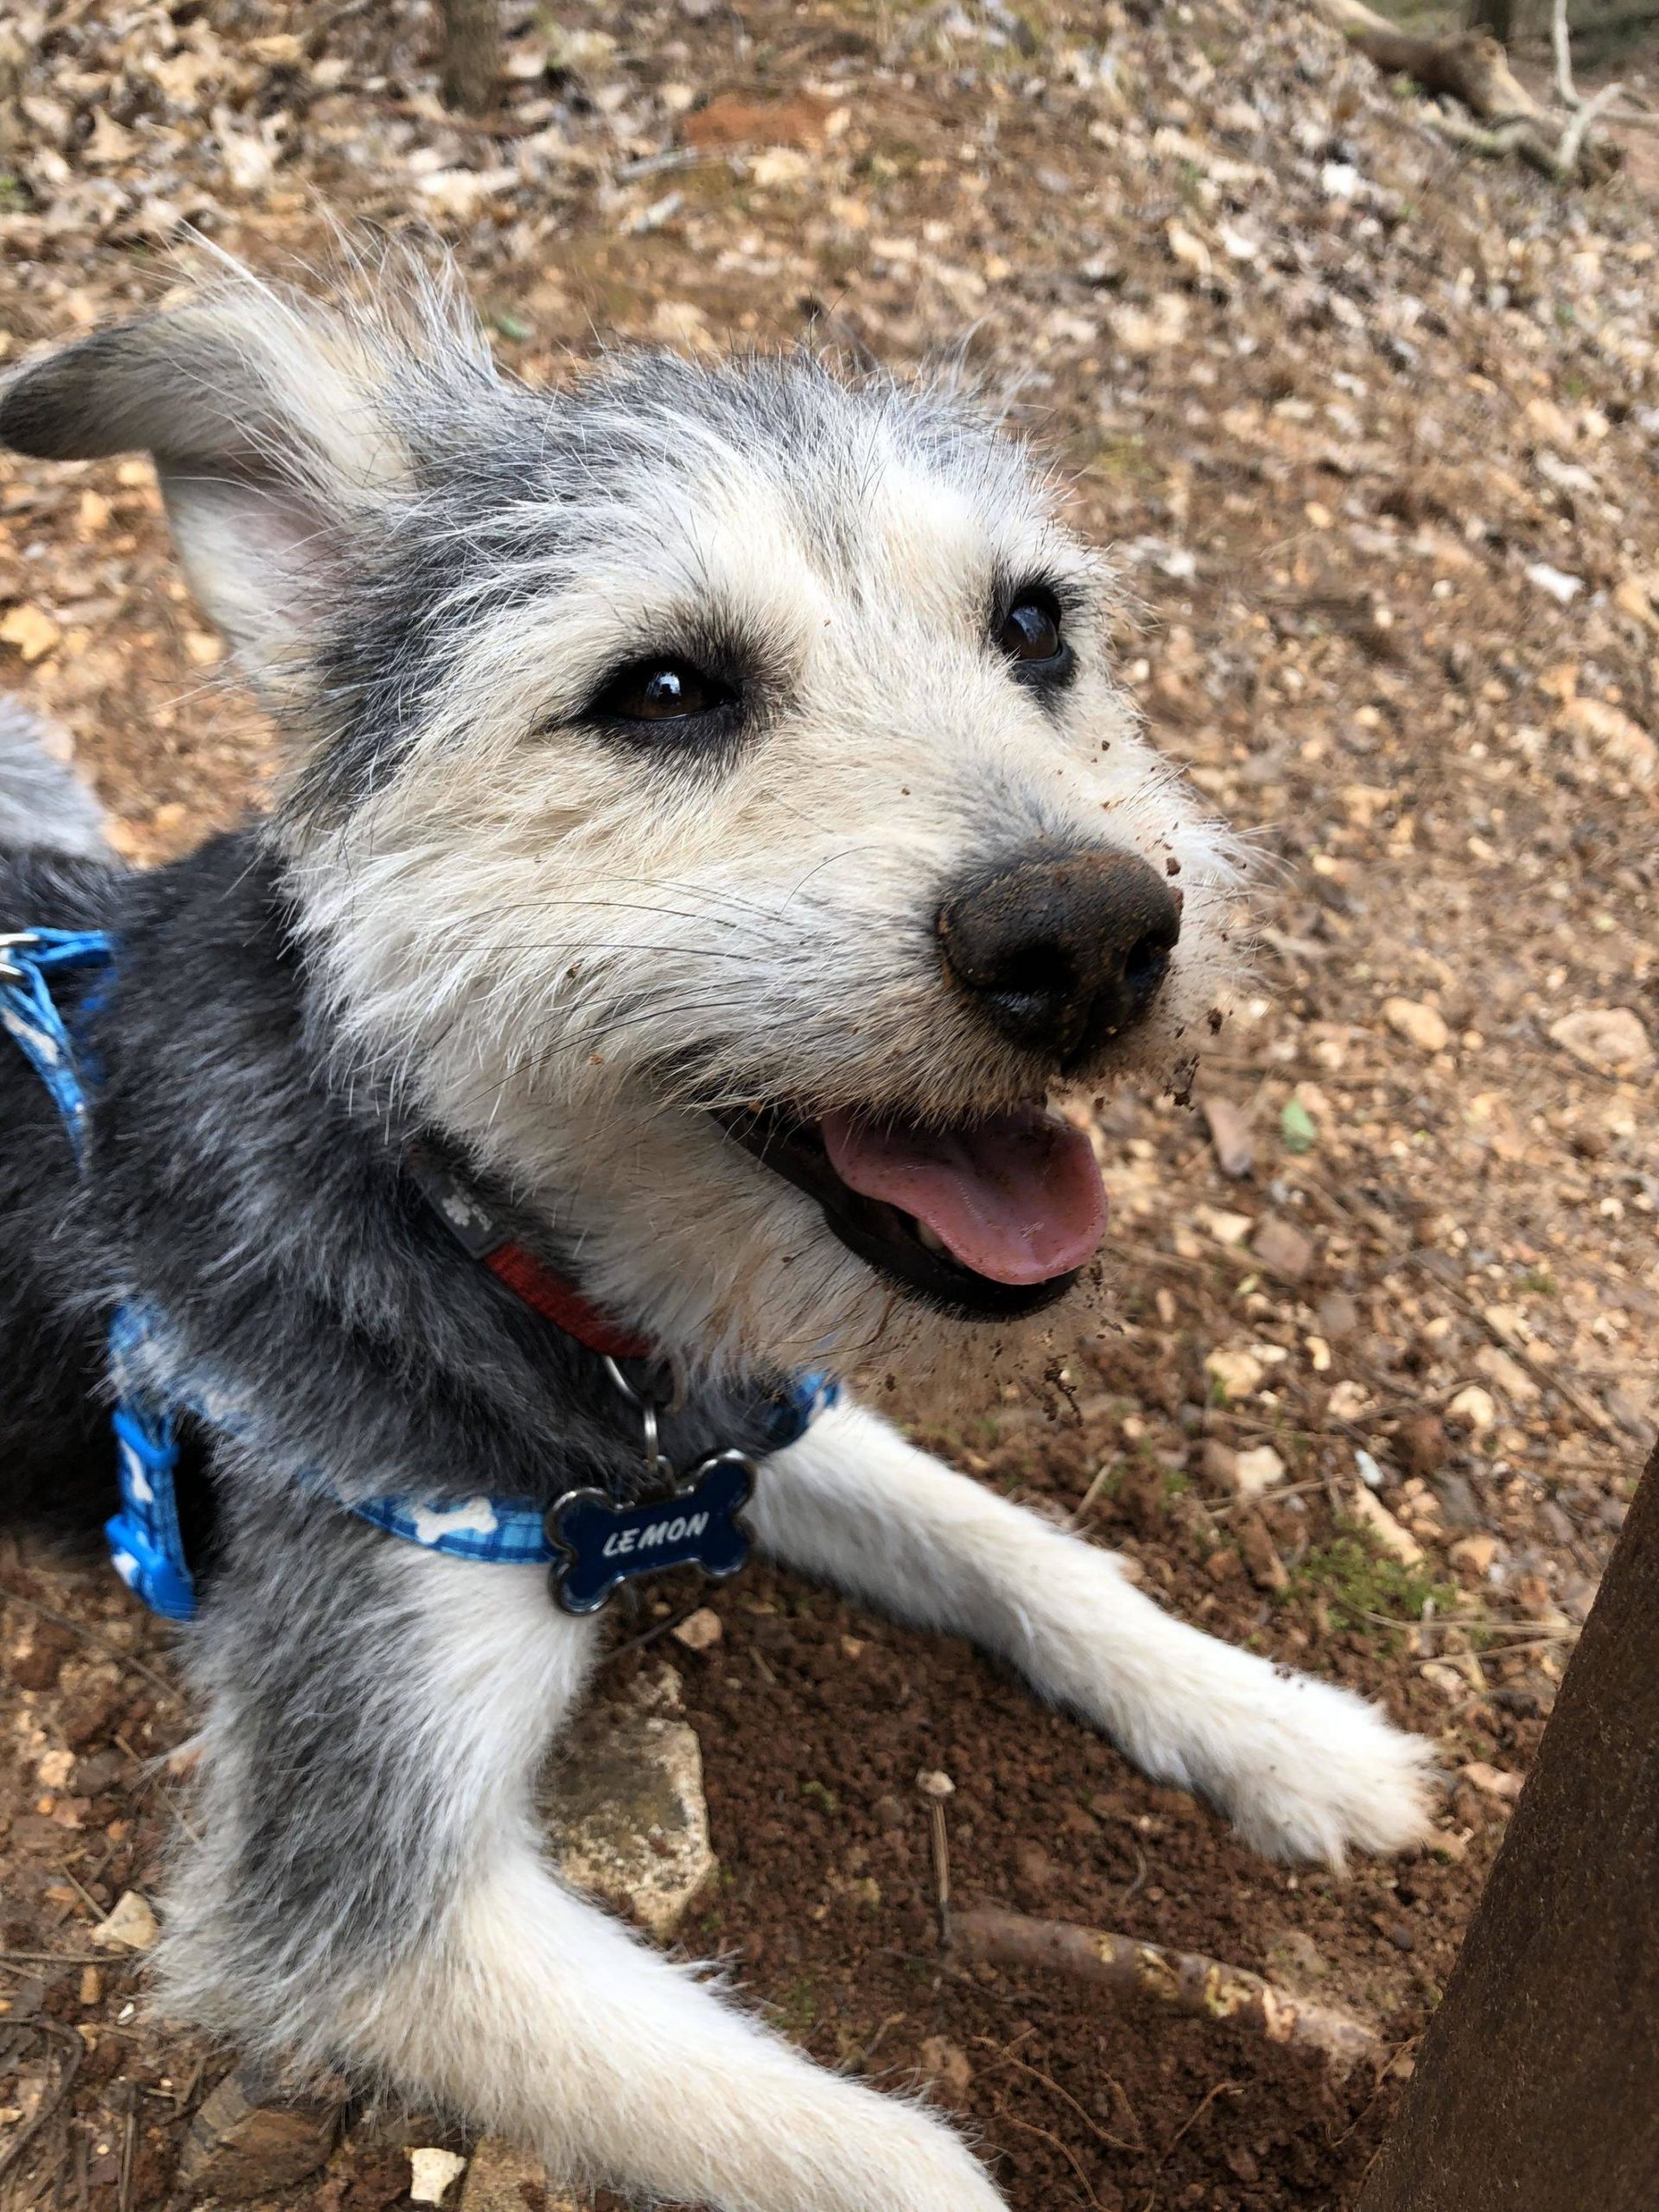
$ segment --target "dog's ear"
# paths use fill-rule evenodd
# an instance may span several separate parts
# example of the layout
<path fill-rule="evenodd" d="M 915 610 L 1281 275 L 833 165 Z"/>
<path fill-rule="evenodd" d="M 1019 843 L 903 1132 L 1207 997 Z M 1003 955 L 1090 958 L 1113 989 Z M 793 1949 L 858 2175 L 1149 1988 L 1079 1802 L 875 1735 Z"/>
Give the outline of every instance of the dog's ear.
<path fill-rule="evenodd" d="M 409 456 L 385 406 L 391 361 L 366 326 L 251 283 L 99 334 L 14 372 L 0 386 L 0 443 L 45 460 L 88 459 L 139 448 L 152 454 L 188 579 L 205 610 L 238 650 L 251 675 L 267 692 L 280 693 L 303 662 L 311 615 L 337 603 L 361 532 L 409 473 Z"/>

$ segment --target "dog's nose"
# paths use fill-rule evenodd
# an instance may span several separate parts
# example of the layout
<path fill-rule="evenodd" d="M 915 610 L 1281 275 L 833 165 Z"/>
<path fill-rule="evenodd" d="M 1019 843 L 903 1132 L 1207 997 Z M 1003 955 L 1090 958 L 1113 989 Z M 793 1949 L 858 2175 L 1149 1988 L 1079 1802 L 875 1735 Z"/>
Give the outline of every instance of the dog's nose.
<path fill-rule="evenodd" d="M 1053 1062 L 1063 1072 L 1079 1066 L 1145 1017 L 1161 986 L 1180 930 L 1181 899 L 1145 860 L 1121 852 L 1043 844 L 977 871 L 953 887 L 938 912 L 937 930 L 949 976 L 1004 1038 Z"/>

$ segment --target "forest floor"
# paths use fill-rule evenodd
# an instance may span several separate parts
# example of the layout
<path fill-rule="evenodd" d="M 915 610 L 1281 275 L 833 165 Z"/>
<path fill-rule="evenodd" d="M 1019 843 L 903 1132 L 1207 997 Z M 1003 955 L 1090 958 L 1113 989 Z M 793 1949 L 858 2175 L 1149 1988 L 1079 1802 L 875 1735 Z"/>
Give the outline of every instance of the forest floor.
<path fill-rule="evenodd" d="M 512 4 L 502 107 L 485 126 L 444 117 L 425 7 L 20 0 L 0 30 L 0 343 L 9 359 L 156 300 L 185 226 L 267 269 L 326 258 L 332 221 L 431 229 L 451 245 L 506 363 L 531 378 L 567 378 L 599 343 L 636 339 L 697 352 L 812 340 L 899 367 L 957 353 L 1065 475 L 1081 528 L 1114 548 L 1124 579 L 1122 664 L 1160 742 L 1262 855 L 1255 980 L 1187 1106 L 1124 1092 L 1103 1109 L 1116 1319 L 1070 1357 L 1062 1391 L 1014 1391 L 927 1438 L 969 1471 L 1130 1553 L 1147 1588 L 1217 1633 L 1359 1686 L 1438 1742 L 1448 1782 L 1435 1850 L 1338 1878 L 1254 1859 L 1204 1804 L 1162 1788 L 964 1647 L 906 1634 L 784 1576 L 757 1571 L 720 1595 L 721 1641 L 675 1659 L 702 1745 L 721 1885 L 688 1936 L 812 2052 L 898 2088 L 926 2081 L 975 2132 L 1017 2212 L 1255 2212 L 1350 2207 L 1447 1974 L 1653 1436 L 1659 820 L 1659 314 L 1650 142 L 1611 185 L 1573 194 L 1440 143 L 1375 71 L 1291 5 L 775 0 L 566 0 L 557 26 Z M 107 1576 L 10 1543 L 0 1560 L 7 1761 L 0 1784 L 0 2132 L 45 2116 L 0 2200 L 105 2212 L 200 2202 L 173 2182 L 182 2131 L 227 2060 L 145 2012 L 139 1961 L 92 1949 L 88 1932 L 124 1891 L 151 1895 L 180 1802 L 162 1754 L 189 1732 L 167 1636 Z M 259 803 L 271 744 L 177 577 L 147 463 L 65 467 L 0 465 L 0 680 L 58 717 L 133 859 L 161 861 Z M 945 1770 L 956 1893 L 1205 1951 L 1357 2013 L 1382 2031 L 1387 2061 L 1340 2084 L 1239 2029 L 1147 2016 L 1052 1976 L 956 1967 L 939 1951 L 921 1769 Z M 364 2124 L 289 2204 L 364 2212 L 408 2203 L 407 2130 Z"/>

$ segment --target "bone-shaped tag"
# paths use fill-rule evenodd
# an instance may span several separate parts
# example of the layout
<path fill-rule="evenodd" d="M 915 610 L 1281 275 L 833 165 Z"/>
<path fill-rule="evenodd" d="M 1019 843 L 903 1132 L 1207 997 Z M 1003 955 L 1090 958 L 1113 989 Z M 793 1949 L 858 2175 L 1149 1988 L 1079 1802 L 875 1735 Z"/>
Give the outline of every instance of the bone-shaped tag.
<path fill-rule="evenodd" d="M 756 1471 L 753 1463 L 736 1451 L 728 1451 L 702 1462 L 688 1485 L 653 1502 L 622 1506 L 594 1488 L 569 1493 L 548 1510 L 545 1524 L 548 1539 L 563 1555 L 550 1573 L 552 1591 L 562 1608 L 584 1615 L 601 1608 L 619 1583 L 665 1569 L 694 1565 L 713 1579 L 723 1579 L 739 1571 L 747 1560 L 751 1540 L 738 1518 L 752 1494 Z"/>

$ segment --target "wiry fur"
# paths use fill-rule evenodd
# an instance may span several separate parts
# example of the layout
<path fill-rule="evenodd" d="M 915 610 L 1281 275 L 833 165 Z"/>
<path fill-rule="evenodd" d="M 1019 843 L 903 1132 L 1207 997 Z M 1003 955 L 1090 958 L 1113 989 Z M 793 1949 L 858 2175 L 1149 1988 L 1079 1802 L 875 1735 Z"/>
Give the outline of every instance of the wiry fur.
<path fill-rule="evenodd" d="M 741 2212 L 993 2212 L 995 2190 L 935 2118 L 822 2073 L 557 1885 L 538 1856 L 531 1803 L 537 1768 L 592 1666 L 597 1629 L 555 1612 L 537 1570 L 466 1566 L 387 1541 L 334 1502 L 389 1492 L 552 1499 L 576 1482 L 623 1483 L 639 1446 L 591 1357 L 548 1331 L 446 1239 L 405 1173 L 407 1140 L 438 1135 L 493 1182 L 517 1236 L 673 1354 L 691 1389 L 665 1440 L 679 1465 L 724 1442 L 761 1451 L 769 1377 L 798 1362 L 934 1365 L 1001 1338 L 900 1300 L 829 1233 L 815 1205 L 734 1143 L 709 1113 L 762 1097 L 961 1119 L 1027 1101 L 1046 1077 L 948 986 L 932 922 L 953 880 L 1038 839 L 1143 855 L 1185 893 L 1180 948 L 1150 1019 L 1081 1072 L 1173 1075 L 1224 983 L 1230 849 L 1150 752 L 1107 665 L 1107 576 L 1065 531 L 1025 460 L 947 392 L 837 378 L 807 359 L 697 370 L 666 358 L 618 361 L 569 396 L 509 385 L 442 289 L 392 316 L 331 311 L 241 279 L 194 306 L 24 367 L 0 389 L 0 439 L 48 457 L 151 449 L 187 568 L 285 734 L 289 766 L 275 821 L 145 877 L 96 860 L 86 809 L 0 732 L 0 845 L 39 847 L 0 861 L 0 925 L 109 925 L 122 939 L 117 988 L 88 1021 L 102 1070 L 86 1185 L 22 1062 L 0 1061 L 0 1466 L 20 1512 L 101 1518 L 111 1473 L 95 1412 L 108 1307 L 137 1296 L 167 1316 L 156 1355 L 238 1406 L 237 1435 L 194 1436 L 186 1508 L 211 1570 L 190 1664 L 207 1705 L 200 1834 L 174 1882 L 161 1962 L 171 2005 L 265 2054 L 347 2068 L 529 2138 L 560 2168 Z M 973 1634 L 1162 1776 L 1205 1790 L 1262 1849 L 1326 1859 L 1407 1844 L 1422 1825 L 1421 1751 L 1346 1692 L 1287 1675 L 1166 1618 L 1099 1553 L 984 1494 L 849 1406 L 766 1465 L 753 1520 L 769 1550 L 905 1618 Z M 741 666 L 751 712 L 711 753 L 595 727 L 585 706 L 608 671 L 648 650 Z M 1078 669 L 1063 693 L 1021 690 L 986 639 L 997 593 L 1038 573 L 1062 599 Z"/>

